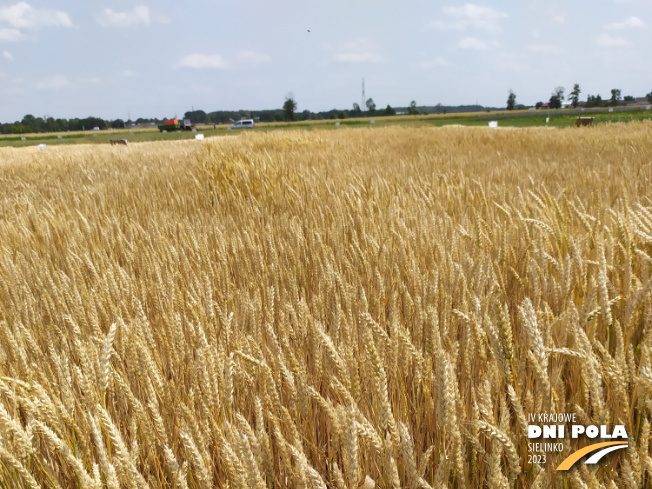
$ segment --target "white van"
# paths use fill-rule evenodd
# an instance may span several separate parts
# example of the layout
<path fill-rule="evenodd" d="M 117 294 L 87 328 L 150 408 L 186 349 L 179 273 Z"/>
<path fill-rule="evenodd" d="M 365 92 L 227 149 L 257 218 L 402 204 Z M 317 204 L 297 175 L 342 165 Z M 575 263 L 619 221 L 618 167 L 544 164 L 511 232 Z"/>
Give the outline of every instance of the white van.
<path fill-rule="evenodd" d="M 250 128 L 254 128 L 254 120 L 252 119 L 248 119 L 246 120 L 241 120 L 236 122 L 229 127 L 229 129 Z"/>

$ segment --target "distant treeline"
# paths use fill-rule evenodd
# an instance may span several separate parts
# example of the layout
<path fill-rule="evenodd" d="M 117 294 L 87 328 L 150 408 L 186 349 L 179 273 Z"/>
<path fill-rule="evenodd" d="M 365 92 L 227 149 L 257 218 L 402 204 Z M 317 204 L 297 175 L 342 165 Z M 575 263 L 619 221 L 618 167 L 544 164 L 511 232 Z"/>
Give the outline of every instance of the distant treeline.
<path fill-rule="evenodd" d="M 250 110 L 206 112 L 202 110 L 189 111 L 184 114 L 184 118 L 189 119 L 195 124 L 199 123 L 212 124 L 224 124 L 243 119 L 255 119 L 261 122 L 280 122 L 286 120 L 286 112 L 280 108 L 270 110 Z M 297 121 L 351 118 L 360 117 L 379 117 L 410 113 L 410 107 L 398 107 L 394 108 L 389 105 L 385 108 L 379 108 L 372 112 L 359 109 L 332 109 L 328 111 L 314 112 L 307 110 L 296 112 L 295 117 Z M 416 106 L 418 114 L 437 114 L 486 111 L 488 109 L 479 105 L 445 106 L 439 104 L 435 106 Z"/>
<path fill-rule="evenodd" d="M 114 121 L 109 121 L 96 117 L 89 117 L 82 119 L 56 119 L 52 117 L 46 118 L 36 117 L 32 115 L 25 115 L 22 120 L 11 123 L 0 124 L 0 132 L 4 134 L 38 133 L 47 132 L 61 132 L 72 131 L 93 130 L 94 128 L 105 129 L 112 127 L 117 128 L 122 128 L 126 127 L 125 121 L 118 119 Z"/>
<path fill-rule="evenodd" d="M 139 118 L 133 121 L 120 119 L 108 120 L 96 117 L 65 119 L 49 117 L 38 117 L 28 114 L 20 121 L 0 124 L 0 134 L 15 134 L 93 130 L 95 128 L 102 130 L 111 128 L 120 129 L 129 127 L 133 124 L 141 125 L 148 124 L 161 124 L 163 119 L 153 118 Z M 227 124 L 237 120 L 253 118 L 261 122 L 278 122 L 286 120 L 286 113 L 280 108 L 270 110 L 262 110 L 216 111 L 208 113 L 202 110 L 189 111 L 184 114 L 184 119 L 189 119 L 195 124 Z M 347 110 L 333 109 L 328 111 L 316 112 L 306 110 L 295 113 L 295 119 L 300 121 L 311 120 L 338 119 L 361 117 L 378 117 L 402 114 L 415 113 L 414 107 L 402 107 L 392 108 L 389 104 L 386 108 L 373 111 L 363 111 L 358 108 Z M 479 105 L 451 106 L 416 106 L 416 113 L 425 114 L 438 114 L 485 111 L 489 109 Z"/>

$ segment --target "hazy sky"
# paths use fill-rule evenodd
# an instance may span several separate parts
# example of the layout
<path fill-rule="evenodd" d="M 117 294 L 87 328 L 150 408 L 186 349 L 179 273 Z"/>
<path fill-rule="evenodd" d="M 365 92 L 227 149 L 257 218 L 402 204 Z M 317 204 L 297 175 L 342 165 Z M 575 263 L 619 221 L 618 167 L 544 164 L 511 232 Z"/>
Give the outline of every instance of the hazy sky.
<path fill-rule="evenodd" d="M 361 79 L 365 77 L 366 93 L 379 107 L 408 105 L 412 99 L 421 105 L 479 104 L 505 106 L 509 88 L 517 94 L 517 103 L 529 104 L 548 99 L 555 86 L 566 86 L 566 94 L 579 82 L 583 96 L 599 93 L 608 98 L 612 88 L 621 88 L 623 95 L 643 96 L 652 90 L 652 65 L 648 49 L 652 46 L 652 0 L 502 1 L 349 0 L 145 1 L 3 1 L 0 5 L 0 121 L 13 122 L 28 114 L 68 118 L 95 115 L 106 119 L 180 116 L 192 107 L 209 112 L 215 110 L 280 108 L 287 94 L 293 93 L 299 109 L 324 110 L 349 107 L 361 101 Z"/>

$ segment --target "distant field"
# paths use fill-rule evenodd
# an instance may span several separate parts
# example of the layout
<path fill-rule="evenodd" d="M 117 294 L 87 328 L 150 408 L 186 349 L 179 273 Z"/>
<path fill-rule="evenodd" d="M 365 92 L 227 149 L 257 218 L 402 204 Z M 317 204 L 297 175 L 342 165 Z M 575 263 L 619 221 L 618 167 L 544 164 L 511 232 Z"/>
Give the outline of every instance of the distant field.
<path fill-rule="evenodd" d="M 232 137 L 195 141 L 144 142 L 122 147 L 83 145 L 0 149 L 0 488 L 350 489 L 371 488 L 579 488 L 652 488 L 651 426 L 652 413 L 652 121 L 602 125 L 589 129 L 431 127 L 465 118 L 420 117 L 380 121 L 373 130 L 311 123 L 311 130 L 286 130 L 274 124 Z M 571 453 L 594 439 L 564 440 L 562 452 L 528 450 L 528 416 L 556 412 L 575 414 L 578 423 L 625 427 L 628 446 L 592 466 L 580 462 L 569 472 L 555 469 Z M 137 132 L 129 140 L 181 136 Z"/>
<path fill-rule="evenodd" d="M 287 130 L 342 129 L 346 127 L 374 127 L 394 126 L 425 127 L 432 126 L 439 127 L 454 124 L 468 126 L 487 126 L 490 120 L 499 120 L 499 127 L 572 127 L 577 116 L 587 116 L 596 118 L 594 124 L 640 121 L 652 119 L 652 112 L 644 109 L 610 113 L 604 109 L 587 109 L 584 113 L 570 114 L 559 111 L 537 111 L 491 112 L 382 117 L 311 121 L 300 121 L 289 123 L 259 123 L 253 131 L 264 132 L 282 129 Z M 193 139 L 196 133 L 188 131 L 161 133 L 156 128 L 150 129 L 88 131 L 80 132 L 15 135 L 0 135 L 0 147 L 7 146 L 17 147 L 32 146 L 43 144 L 49 145 L 72 144 L 108 144 L 111 139 L 126 139 L 130 142 L 167 141 Z M 218 125 L 215 129 L 210 125 L 198 129 L 205 137 L 228 136 L 237 135 L 244 130 L 230 131 L 227 125 Z"/>

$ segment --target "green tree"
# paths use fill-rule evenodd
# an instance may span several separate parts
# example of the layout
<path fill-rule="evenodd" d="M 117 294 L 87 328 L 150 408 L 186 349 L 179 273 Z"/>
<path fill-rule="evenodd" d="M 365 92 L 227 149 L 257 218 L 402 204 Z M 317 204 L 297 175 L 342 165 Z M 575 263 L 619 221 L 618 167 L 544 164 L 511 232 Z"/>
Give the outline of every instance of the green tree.
<path fill-rule="evenodd" d="M 648 103 L 652 103 L 652 92 L 651 92 L 647 94 L 646 93 L 646 98 L 648 102 Z"/>
<path fill-rule="evenodd" d="M 384 115 L 388 116 L 392 116 L 396 114 L 396 111 L 388 104 L 384 112 Z"/>
<path fill-rule="evenodd" d="M 184 119 L 189 119 L 193 124 L 202 123 L 210 123 L 210 119 L 207 115 L 205 111 L 201 110 L 197 110 L 193 111 L 188 111 L 184 113 Z"/>
<path fill-rule="evenodd" d="M 624 102 L 625 101 L 629 101 L 632 102 L 636 101 L 635 97 L 630 95 L 627 95 L 623 97 Z"/>
<path fill-rule="evenodd" d="M 82 129 L 82 125 L 80 119 L 76 118 L 75 118 L 68 120 L 68 129 L 72 131 L 78 131 Z"/>
<path fill-rule="evenodd" d="M 362 111 L 358 103 L 353 103 L 353 108 L 351 112 L 351 117 L 361 117 L 362 115 Z"/>
<path fill-rule="evenodd" d="M 38 118 L 30 114 L 26 114 L 23 118 L 20 124 L 28 129 L 24 132 L 41 132 L 44 125 L 44 122 L 42 118 Z"/>
<path fill-rule="evenodd" d="M 541 101 L 540 101 L 538 102 L 537 102 L 535 106 L 537 110 L 538 109 L 542 109 L 540 108 L 545 104 Z"/>
<path fill-rule="evenodd" d="M 97 117 L 89 117 L 80 120 L 81 126 L 87 130 L 91 130 L 97 126 L 100 130 L 108 128 L 108 123 L 102 119 Z"/>
<path fill-rule="evenodd" d="M 571 91 L 569 95 L 569 99 L 573 108 L 577 108 L 579 104 L 579 96 L 581 92 L 579 84 L 574 84 L 573 90 Z"/>
<path fill-rule="evenodd" d="M 366 106 L 368 110 L 369 115 L 375 115 L 376 107 L 376 105 L 372 98 L 369 98 L 365 103 Z"/>
<path fill-rule="evenodd" d="M 622 98 L 621 95 L 621 90 L 619 89 L 612 89 L 611 92 L 612 95 L 610 100 L 609 103 L 610 106 L 617 106 Z"/>
<path fill-rule="evenodd" d="M 555 89 L 549 100 L 549 107 L 552 109 L 561 109 L 562 105 L 562 101 L 564 100 L 564 91 L 565 91 L 564 87 L 559 86 L 555 88 Z"/>
<path fill-rule="evenodd" d="M 44 122 L 44 130 L 47 132 L 54 132 L 58 130 L 59 130 L 57 126 L 56 121 L 53 117 L 48 117 Z"/>
<path fill-rule="evenodd" d="M 509 93 L 509 94 L 506 105 L 506 110 L 510 110 L 510 111 L 515 109 L 516 101 L 516 95 L 510 88 Z"/>
<path fill-rule="evenodd" d="M 297 104 L 292 95 L 291 94 L 287 96 L 283 105 L 284 116 L 286 121 L 295 121 L 295 112 L 297 108 Z"/>
<path fill-rule="evenodd" d="M 408 114 L 412 115 L 416 115 L 419 114 L 419 110 L 417 108 L 417 104 L 414 100 L 410 102 L 408 109 Z"/>

